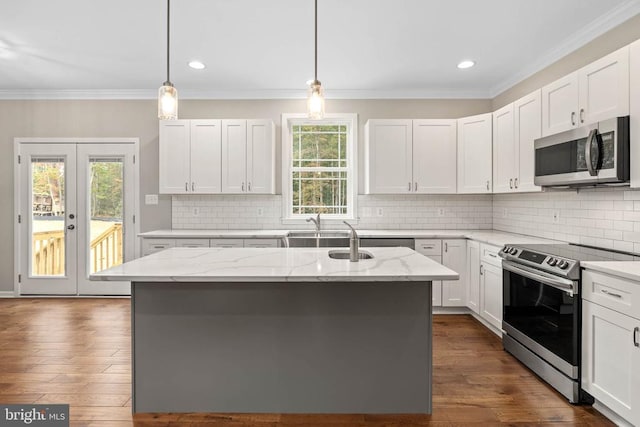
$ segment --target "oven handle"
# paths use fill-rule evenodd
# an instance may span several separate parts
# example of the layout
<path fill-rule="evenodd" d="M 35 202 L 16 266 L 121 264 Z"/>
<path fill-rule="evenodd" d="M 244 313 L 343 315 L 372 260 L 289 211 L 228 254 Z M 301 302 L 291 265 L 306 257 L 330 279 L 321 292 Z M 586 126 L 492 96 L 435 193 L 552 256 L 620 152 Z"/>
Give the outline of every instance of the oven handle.
<path fill-rule="evenodd" d="M 519 266 L 509 261 L 503 260 L 502 265 L 503 269 L 523 276 L 535 280 L 537 280 L 547 285 L 570 293 L 572 297 L 575 293 L 575 286 L 573 281 L 551 275 L 522 266 Z"/>

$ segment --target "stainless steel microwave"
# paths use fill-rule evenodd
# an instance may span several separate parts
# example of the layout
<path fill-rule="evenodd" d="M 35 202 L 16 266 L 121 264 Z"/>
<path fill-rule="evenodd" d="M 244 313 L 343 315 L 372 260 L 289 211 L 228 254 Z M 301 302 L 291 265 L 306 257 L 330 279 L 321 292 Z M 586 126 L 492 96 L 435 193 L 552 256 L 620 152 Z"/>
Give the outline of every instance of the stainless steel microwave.
<path fill-rule="evenodd" d="M 539 139 L 534 141 L 535 157 L 535 171 L 534 184 L 542 186 L 575 186 L 620 183 L 628 182 L 630 163 L 629 149 L 630 145 L 629 116 L 624 116 L 603 121 Z"/>

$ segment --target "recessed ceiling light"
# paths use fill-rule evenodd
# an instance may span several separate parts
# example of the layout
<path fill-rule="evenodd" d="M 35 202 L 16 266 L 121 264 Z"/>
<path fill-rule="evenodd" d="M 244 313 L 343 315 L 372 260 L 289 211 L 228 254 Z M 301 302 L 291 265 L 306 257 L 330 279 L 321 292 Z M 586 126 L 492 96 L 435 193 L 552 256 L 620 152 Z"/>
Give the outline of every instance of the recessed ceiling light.
<path fill-rule="evenodd" d="M 189 67 L 198 70 L 204 69 L 206 66 L 202 62 L 193 60 L 195 61 L 188 62 Z"/>
<path fill-rule="evenodd" d="M 463 61 L 462 61 L 456 66 L 460 69 L 465 69 L 473 67 L 475 64 L 475 62 L 470 60 L 465 60 Z"/>

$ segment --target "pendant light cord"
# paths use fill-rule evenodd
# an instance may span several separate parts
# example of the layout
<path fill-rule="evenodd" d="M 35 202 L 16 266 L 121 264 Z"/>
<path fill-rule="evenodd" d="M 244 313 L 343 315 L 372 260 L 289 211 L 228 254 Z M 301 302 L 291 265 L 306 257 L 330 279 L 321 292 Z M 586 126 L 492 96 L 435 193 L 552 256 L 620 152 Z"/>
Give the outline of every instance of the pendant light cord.
<path fill-rule="evenodd" d="M 314 76 L 314 80 L 317 81 L 317 76 L 318 56 L 318 44 L 317 40 L 318 40 L 318 16 L 317 10 L 318 4 L 318 0 L 315 0 L 315 9 L 314 11 L 315 19 L 315 65 Z"/>
<path fill-rule="evenodd" d="M 167 82 L 170 82 L 170 0 L 167 0 Z"/>

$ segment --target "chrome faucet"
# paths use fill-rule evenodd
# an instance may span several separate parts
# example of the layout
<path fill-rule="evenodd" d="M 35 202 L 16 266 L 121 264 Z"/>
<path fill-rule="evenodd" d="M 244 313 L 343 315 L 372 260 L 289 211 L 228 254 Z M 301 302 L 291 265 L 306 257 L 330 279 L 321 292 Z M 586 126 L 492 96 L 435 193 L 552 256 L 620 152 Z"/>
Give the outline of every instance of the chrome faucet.
<path fill-rule="evenodd" d="M 316 217 L 317 218 L 311 217 L 306 219 L 306 222 L 313 222 L 315 225 L 316 229 L 316 233 L 320 233 L 321 227 L 321 223 L 320 214 L 318 213 Z"/>
<path fill-rule="evenodd" d="M 359 238 L 357 233 L 353 226 L 346 221 L 342 221 L 351 229 L 351 233 L 349 241 L 350 245 L 350 262 L 359 262 Z"/>

